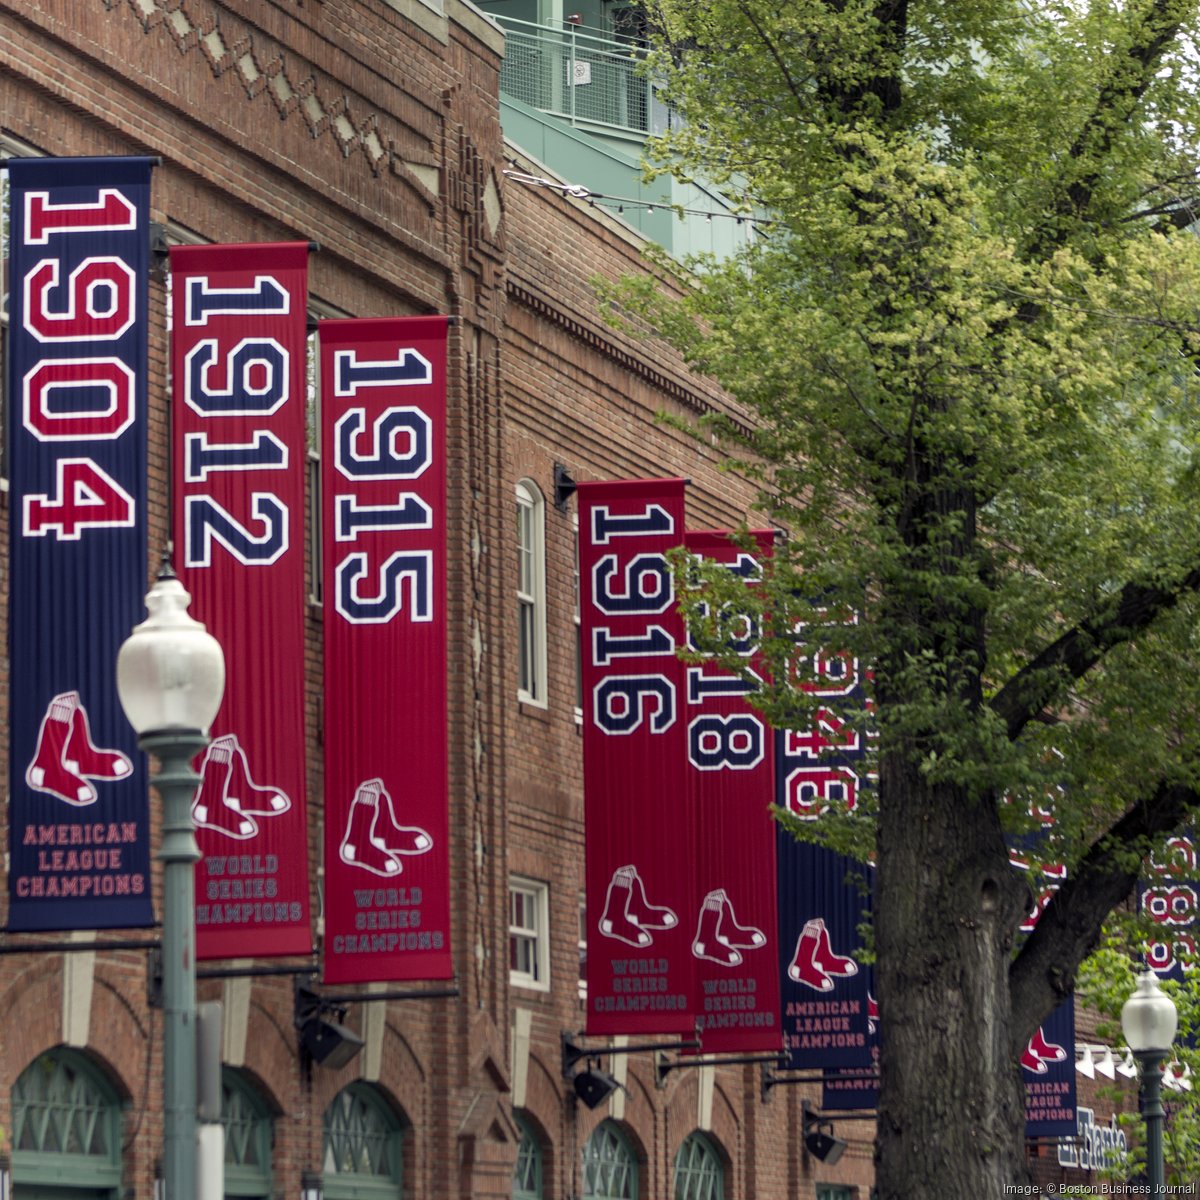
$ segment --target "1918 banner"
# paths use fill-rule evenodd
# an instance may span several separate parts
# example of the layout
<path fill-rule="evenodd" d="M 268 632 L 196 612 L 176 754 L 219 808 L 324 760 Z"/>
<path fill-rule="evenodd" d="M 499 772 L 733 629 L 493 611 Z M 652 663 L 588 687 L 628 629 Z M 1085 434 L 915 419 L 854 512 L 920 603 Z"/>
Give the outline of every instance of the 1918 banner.
<path fill-rule="evenodd" d="M 10 505 L 10 930 L 38 930 L 131 927 L 151 924 L 147 777 L 143 757 L 116 698 L 115 663 L 120 645 L 143 615 L 147 579 L 146 476 L 147 281 L 148 277 L 150 159 L 15 159 L 10 161 L 9 358 L 8 362 Z"/>
<path fill-rule="evenodd" d="M 749 1052 L 780 1049 L 778 950 L 776 944 L 775 824 L 768 809 L 774 795 L 774 738 L 763 717 L 752 708 L 748 698 L 762 683 L 758 622 L 752 615 L 735 613 L 720 626 L 731 635 L 725 648 L 743 657 L 752 677 L 744 678 L 711 662 L 687 666 L 683 716 L 688 734 L 685 773 L 697 829 L 697 890 L 688 914 L 693 929 L 692 952 L 697 961 L 702 1052 Z M 759 531 L 747 550 L 726 533 L 687 533 L 685 543 L 691 554 L 723 564 L 751 588 L 761 578 L 763 561 L 771 554 L 774 536 L 770 531 Z"/>
<path fill-rule="evenodd" d="M 331 983 L 451 978 L 448 812 L 446 489 L 446 317 L 324 321 L 320 326 L 321 358 L 325 675 L 324 688 L 326 931 L 324 978 Z"/>
<path fill-rule="evenodd" d="M 220 642 L 225 653 L 227 681 L 223 702 L 212 728 L 212 741 L 202 759 L 193 815 L 203 856 L 195 875 L 198 958 L 282 955 L 311 952 L 304 721 L 305 580 L 303 531 L 305 466 L 307 243 L 172 247 L 173 504 L 177 571 L 192 596 L 191 611 Z"/>

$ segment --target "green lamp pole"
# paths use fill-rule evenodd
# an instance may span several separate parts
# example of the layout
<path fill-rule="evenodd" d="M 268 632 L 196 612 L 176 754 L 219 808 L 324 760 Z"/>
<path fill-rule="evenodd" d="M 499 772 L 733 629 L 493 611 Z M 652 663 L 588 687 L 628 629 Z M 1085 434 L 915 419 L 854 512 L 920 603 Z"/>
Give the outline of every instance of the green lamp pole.
<path fill-rule="evenodd" d="M 1152 1197 L 1166 1196 L 1163 1142 L 1164 1111 L 1161 1101 L 1162 1064 L 1170 1050 L 1177 1029 L 1177 1011 L 1170 997 L 1161 991 L 1158 976 L 1151 970 L 1138 977 L 1136 990 L 1123 1005 L 1121 1019 L 1125 1040 L 1138 1060 L 1141 1070 L 1141 1111 L 1146 1129 L 1146 1149 L 1147 1179 Z"/>
<path fill-rule="evenodd" d="M 220 705 L 224 687 L 224 659 L 219 643 L 186 613 L 190 597 L 169 566 L 164 566 L 146 599 L 149 618 L 135 628 L 119 650 L 116 682 L 123 709 L 138 735 L 140 747 L 158 757 L 161 769 L 155 779 L 163 804 L 162 842 L 158 857 L 163 864 L 164 1188 L 168 1200 L 195 1200 L 197 1192 L 197 1079 L 194 869 L 201 856 L 194 834 L 191 806 L 199 779 L 190 762 L 209 742 L 208 731 Z"/>

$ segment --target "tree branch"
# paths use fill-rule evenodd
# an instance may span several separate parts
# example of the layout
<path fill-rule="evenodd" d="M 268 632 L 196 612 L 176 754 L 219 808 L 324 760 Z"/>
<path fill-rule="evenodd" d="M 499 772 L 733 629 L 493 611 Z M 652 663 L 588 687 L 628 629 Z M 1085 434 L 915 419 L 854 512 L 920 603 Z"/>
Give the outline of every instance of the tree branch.
<path fill-rule="evenodd" d="M 1129 867 L 1130 852 L 1178 828 L 1200 802 L 1200 792 L 1180 785 L 1161 784 L 1152 796 L 1133 807 L 1092 844 L 1071 877 L 1064 882 L 1040 916 L 1037 925 L 1009 968 L 1012 1000 L 1014 1057 L 1019 1054 L 1038 1026 L 1073 989 L 1076 967 L 1097 946 L 1105 919 L 1130 893 L 1140 877 L 1139 866 Z"/>
<path fill-rule="evenodd" d="M 1010 678 L 991 700 L 989 706 L 1004 722 L 1010 740 L 1017 738 L 1027 724 L 1045 708 L 1058 700 L 1065 682 L 1079 680 L 1114 647 L 1130 640 L 1149 626 L 1159 615 L 1175 606 L 1182 596 L 1200 590 L 1200 570 L 1198 566 L 1168 588 L 1129 582 L 1121 590 L 1114 605 L 1068 630 Z"/>

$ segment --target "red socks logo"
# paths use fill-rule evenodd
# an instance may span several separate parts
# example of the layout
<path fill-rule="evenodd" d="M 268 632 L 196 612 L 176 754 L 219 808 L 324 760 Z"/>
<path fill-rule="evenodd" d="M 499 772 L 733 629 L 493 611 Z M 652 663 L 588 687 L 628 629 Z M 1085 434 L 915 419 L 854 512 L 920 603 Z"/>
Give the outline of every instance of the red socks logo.
<path fill-rule="evenodd" d="M 1063 1046 L 1050 1042 L 1045 1038 L 1043 1029 L 1039 1027 L 1021 1057 L 1020 1061 L 1023 1068 L 1035 1074 L 1045 1074 L 1048 1070 L 1048 1062 L 1064 1062 L 1068 1053 Z"/>
<path fill-rule="evenodd" d="M 386 878 L 398 876 L 402 871 L 402 856 L 424 854 L 432 848 L 433 840 L 423 829 L 401 825 L 396 818 L 392 799 L 379 777 L 360 783 L 349 811 L 346 830 L 339 849 L 340 858 L 345 863 Z"/>
<path fill-rule="evenodd" d="M 692 944 L 692 951 L 695 957 L 731 967 L 739 965 L 743 960 L 740 951 L 760 948 L 766 944 L 766 936 L 759 930 L 750 926 L 743 927 L 737 923 L 732 904 L 724 889 L 717 889 L 706 894 L 701 906 L 695 937 Z"/>
<path fill-rule="evenodd" d="M 89 780 L 119 780 L 131 774 L 131 761 L 121 752 L 97 748 L 92 741 L 88 718 L 77 691 L 58 694 L 51 701 L 41 723 L 34 758 L 26 772 L 26 782 L 32 789 L 53 795 L 79 808 L 97 801 L 97 791 Z"/>
<path fill-rule="evenodd" d="M 648 947 L 654 941 L 649 930 L 664 930 L 677 926 L 677 919 L 673 911 L 665 907 L 652 905 L 647 901 L 643 882 L 635 866 L 630 864 L 616 870 L 608 887 L 604 910 L 599 923 L 600 933 L 640 948 Z"/>
<path fill-rule="evenodd" d="M 815 917 L 806 923 L 799 937 L 793 958 L 788 968 L 788 974 L 791 979 L 823 993 L 836 987 L 832 977 L 849 977 L 857 974 L 858 967 L 852 958 L 838 955 L 832 951 L 829 934 L 823 919 Z"/>
<path fill-rule="evenodd" d="M 247 840 L 258 834 L 259 826 L 255 818 L 279 816 L 291 808 L 289 797 L 277 789 L 258 786 L 250 776 L 246 755 L 235 734 L 216 738 L 207 749 L 201 768 L 201 781 L 193 803 L 193 817 L 198 827 L 209 829 L 236 840 Z"/>

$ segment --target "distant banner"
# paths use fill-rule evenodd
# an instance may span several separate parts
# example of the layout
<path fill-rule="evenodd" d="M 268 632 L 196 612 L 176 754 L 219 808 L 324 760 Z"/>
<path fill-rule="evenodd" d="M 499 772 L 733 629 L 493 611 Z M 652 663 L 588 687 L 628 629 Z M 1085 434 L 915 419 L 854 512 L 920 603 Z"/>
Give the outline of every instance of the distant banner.
<path fill-rule="evenodd" d="M 120 645 L 143 616 L 148 573 L 146 511 L 147 282 L 151 159 L 108 159 L 10 159 L 8 360 L 11 584 L 9 588 L 10 794 L 9 930 L 32 931 L 148 926 L 152 923 L 147 776 L 144 761 L 117 699 L 115 663 Z"/>
<path fill-rule="evenodd" d="M 1070 997 L 1060 1004 L 1036 1032 L 1021 1058 L 1022 1075 L 1025 1087 L 1026 1133 L 1027 1138 L 1072 1136 L 1076 1133 L 1077 1120 L 1074 998 Z"/>
<path fill-rule="evenodd" d="M 1196 840 L 1190 831 L 1170 837 L 1163 849 L 1149 857 L 1146 874 L 1139 886 L 1139 907 L 1154 922 L 1155 930 L 1145 948 L 1146 967 L 1164 978 L 1183 982 L 1184 972 L 1196 969 L 1196 927 L 1198 912 L 1197 888 L 1199 876 Z"/>
<path fill-rule="evenodd" d="M 1019 1061 L 1025 1090 L 1026 1136 L 1030 1138 L 1071 1136 L 1076 1132 L 1077 1116 L 1074 997 L 1067 998 L 1034 1033 Z M 1068 873 L 1064 864 L 1054 861 L 1050 831 L 1054 824 L 1054 804 L 1058 794 L 1052 791 L 1043 799 L 1029 805 L 1028 816 L 1041 828 L 1008 837 L 1010 862 L 1018 871 L 1027 872 L 1034 903 L 1019 928 L 1022 938 L 1032 932 Z"/>
<path fill-rule="evenodd" d="M 451 979 L 448 789 L 448 738 L 446 508 L 446 317 L 325 321 L 320 325 L 321 357 L 324 586 L 325 914 L 324 980 L 331 982 Z"/>
<path fill-rule="evenodd" d="M 692 939 L 696 929 L 696 834 L 692 803 L 682 781 L 687 755 L 684 666 L 675 653 L 684 633 L 667 552 L 684 544 L 684 480 L 672 479 L 579 484 L 580 598 L 584 706 L 583 737 L 586 834 L 586 908 L 590 937 L 586 1031 L 590 1034 L 694 1033 L 697 1014 Z"/>
<path fill-rule="evenodd" d="M 855 957 L 864 944 L 860 928 L 869 918 L 874 880 L 874 869 L 818 845 L 799 843 L 781 827 L 777 838 L 781 1004 L 786 1047 L 790 1067 L 823 1070 L 870 1067 L 876 1038 L 871 972 Z M 824 644 L 800 646 L 800 652 L 811 656 L 801 687 L 828 706 L 815 707 L 809 728 L 780 731 L 776 736 L 778 804 L 803 821 L 816 823 L 832 804 L 852 811 L 869 779 L 868 739 L 863 730 L 846 719 L 846 706 L 867 707 L 866 671 L 852 654 Z M 829 625 L 831 639 L 837 622 Z"/>
<path fill-rule="evenodd" d="M 746 699 L 757 686 L 713 664 L 686 666 L 684 719 L 687 732 L 686 773 L 697 830 L 697 889 L 688 916 L 693 926 L 692 953 L 697 961 L 702 1052 L 767 1052 L 781 1049 L 775 879 L 775 825 L 768 808 L 774 794 L 774 756 L 771 730 Z M 762 561 L 772 553 L 773 532 L 755 533 L 756 551 L 747 553 L 724 533 L 686 533 L 685 544 L 691 553 L 725 564 L 750 585 L 761 576 Z M 748 616 L 733 648 L 761 673 L 757 626 Z"/>
<path fill-rule="evenodd" d="M 306 367 L 307 243 L 173 247 L 170 252 L 172 292 L 173 468 L 173 533 L 178 573 L 192 596 L 191 611 L 222 644 L 226 661 L 226 689 L 208 749 L 197 764 L 201 777 L 192 811 L 203 857 L 196 870 L 197 957 L 201 959 L 302 954 L 311 952 L 304 718 L 305 586 L 303 530 L 306 447 Z"/>

